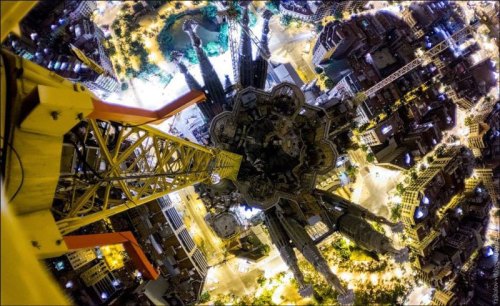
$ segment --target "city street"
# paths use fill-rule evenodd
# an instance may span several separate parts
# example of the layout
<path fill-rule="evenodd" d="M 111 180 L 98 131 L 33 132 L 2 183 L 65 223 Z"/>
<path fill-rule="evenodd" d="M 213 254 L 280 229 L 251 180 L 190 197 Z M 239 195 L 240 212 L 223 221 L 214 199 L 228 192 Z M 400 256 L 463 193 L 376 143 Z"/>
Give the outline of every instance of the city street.
<path fill-rule="evenodd" d="M 393 171 L 374 165 L 369 165 L 361 168 L 360 169 L 355 182 L 352 187 L 353 191 L 350 200 L 368 209 L 375 214 L 386 218 L 390 218 L 390 210 L 388 206 L 388 202 L 389 192 L 394 189 L 399 181 L 402 177 L 402 171 Z"/>
<path fill-rule="evenodd" d="M 100 26 L 106 25 L 110 26 L 122 8 L 123 2 L 119 1 L 114 1 L 112 4 L 107 1 L 99 1 L 97 3 L 98 11 L 94 15 L 94 22 Z"/>
<path fill-rule="evenodd" d="M 312 50 L 314 45 L 316 34 L 312 25 L 305 23 L 303 27 L 297 28 L 291 25 L 285 30 L 280 24 L 279 17 L 273 17 L 269 23 L 270 29 L 270 33 L 269 48 L 271 52 L 271 61 L 282 63 L 290 62 L 296 70 L 305 83 L 312 81 L 316 76 L 312 66 Z M 305 53 L 306 45 L 310 44 L 309 52 Z"/>
<path fill-rule="evenodd" d="M 181 201 L 176 208 L 181 211 L 185 221 L 189 226 L 186 225 L 192 235 L 195 242 L 199 243 L 201 238 L 203 242 L 208 264 L 213 265 L 222 261 L 224 257 L 224 250 L 225 250 L 223 241 L 219 238 L 206 222 L 204 218 L 207 212 L 203 203 L 200 199 L 197 200 L 198 196 L 195 192 L 193 187 L 187 187 L 175 193 L 180 197 Z M 199 244 L 198 246 L 204 249 Z"/>
<path fill-rule="evenodd" d="M 431 301 L 432 293 L 434 289 L 430 288 L 426 286 L 420 286 L 415 288 L 414 288 L 410 294 L 408 295 L 407 299 L 404 304 L 407 305 L 428 305 Z"/>
<path fill-rule="evenodd" d="M 209 291 L 211 296 L 233 294 L 238 296 L 255 294 L 258 287 L 256 280 L 263 275 L 268 278 L 288 269 L 273 245 L 270 254 L 259 262 L 255 263 L 234 257 L 224 261 L 224 243 L 213 231 L 205 221 L 206 210 L 191 186 L 177 193 L 183 205 L 179 206 L 187 226 L 196 243 L 203 249 L 210 267 L 203 291 Z M 392 171 L 366 162 L 366 153 L 360 149 L 349 153 L 349 159 L 359 167 L 356 181 L 339 192 L 342 196 L 368 209 L 375 214 L 389 219 L 391 214 L 389 203 L 389 194 L 404 177 L 403 171 Z M 314 30 L 314 26 L 304 23 L 299 29 L 293 24 L 286 29 L 280 25 L 279 16 L 274 16 L 270 22 L 269 46 L 272 61 L 276 63 L 291 63 L 306 84 L 317 77 L 312 64 L 312 53 L 317 35 Z M 145 38 L 146 47 L 151 52 L 150 56 L 161 68 L 174 74 L 174 78 L 167 89 L 186 91 L 183 77 L 172 63 L 165 62 L 160 52 L 155 38 Z M 483 97 L 468 114 L 458 109 L 456 117 L 456 125 L 446 133 L 446 139 L 453 134 L 460 139 L 454 144 L 467 144 L 467 128 L 464 123 L 466 117 L 472 114 L 483 114 L 489 112 L 490 105 L 486 105 Z M 430 303 L 433 288 L 418 285 L 407 297 L 405 304 L 418 305 Z M 389 278 L 396 275 L 399 279 L 412 278 L 410 265 L 404 264 L 395 269 L 371 275 L 372 280 Z M 228 52 L 220 56 L 210 58 L 220 77 L 224 74 L 229 74 L 232 79 L 230 68 L 231 62 L 230 53 Z M 490 56 L 492 42 L 479 33 L 475 36 L 482 49 L 473 57 L 476 63 Z M 344 271 L 339 273 L 339 277 L 349 283 L 351 287 L 367 278 L 366 273 L 353 273 Z M 192 135 L 188 126 L 184 121 L 190 121 L 184 111 L 176 120 L 181 121 L 181 132 L 190 139 Z M 257 12 L 257 24 L 252 30 L 256 36 L 260 38 L 262 26 L 261 14 Z M 158 25 L 151 21 L 143 21 L 142 26 L 149 31 L 155 32 L 156 27 L 161 28 L 161 20 Z M 488 230 L 490 236 L 498 235 L 498 223 L 490 222 Z M 200 73 L 194 64 L 190 70 L 198 81 L 203 84 Z M 144 86 L 135 81 L 130 88 L 136 92 L 144 91 Z M 383 2 L 373 4 L 375 8 L 363 13 L 369 13 L 381 9 Z M 400 8 L 395 5 L 386 8 L 400 16 Z M 101 22 L 109 22 L 112 12 L 105 12 Z M 471 10 L 462 4 L 468 20 L 472 17 Z M 498 96 L 498 85 L 488 93 L 492 96 Z M 425 156 L 416 167 L 426 162 Z M 251 45 L 256 55 L 257 51 L 256 45 Z M 137 101 L 149 99 L 146 95 Z M 402 242 L 394 236 L 398 245 Z M 151 101 L 145 101 L 145 104 L 151 105 Z M 404 274 L 400 271 L 404 265 Z M 432 155 L 435 151 L 431 151 L 428 155 Z M 115 15 L 117 8 L 113 7 Z M 331 267 L 336 271 L 337 267 Z M 409 5 L 405 2 L 403 6 Z"/>
<path fill-rule="evenodd" d="M 288 271 L 288 268 L 282 259 L 274 246 L 272 246 L 271 251 L 268 256 L 256 263 L 246 264 L 246 260 L 242 259 L 234 258 L 210 268 L 207 276 L 207 280 L 205 284 L 204 291 L 210 291 L 211 295 L 222 294 L 227 294 L 233 292 L 238 295 L 247 294 L 251 294 L 255 291 L 257 283 L 256 281 L 258 277 L 264 275 L 267 279 L 283 271 Z M 247 269 L 243 270 L 239 268 L 244 262 Z"/>

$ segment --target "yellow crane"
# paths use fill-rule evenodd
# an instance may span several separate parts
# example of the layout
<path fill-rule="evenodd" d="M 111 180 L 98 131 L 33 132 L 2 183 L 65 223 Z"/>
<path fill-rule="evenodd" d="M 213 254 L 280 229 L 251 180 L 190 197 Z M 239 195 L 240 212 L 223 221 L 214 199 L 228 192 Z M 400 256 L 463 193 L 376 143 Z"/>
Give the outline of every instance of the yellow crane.
<path fill-rule="evenodd" d="M 67 304 L 55 285 L 35 260 L 58 256 L 68 252 L 63 236 L 81 227 L 144 204 L 174 191 L 199 182 L 216 182 L 223 178 L 236 179 L 242 156 L 214 148 L 205 147 L 165 133 L 146 124 L 160 119 L 141 109 L 118 109 L 101 101 L 80 84 L 74 84 L 52 72 L 2 49 L 0 66 L 1 74 L 1 111 L 2 197 L 2 304 L 22 303 L 31 304 Z M 74 175 L 66 177 L 60 175 L 64 137 L 68 137 L 68 132 L 75 129 L 81 132 L 82 142 L 74 147 L 76 155 L 86 152 L 80 148 L 91 141 L 98 153 L 89 177 Z M 1 39 L 4 39 L 36 2 L 2 1 L 2 26 Z M 195 94 L 188 99 L 199 101 L 201 95 Z M 56 200 L 64 204 L 60 209 L 53 206 Z M 171 112 L 162 115 L 170 116 Z"/>

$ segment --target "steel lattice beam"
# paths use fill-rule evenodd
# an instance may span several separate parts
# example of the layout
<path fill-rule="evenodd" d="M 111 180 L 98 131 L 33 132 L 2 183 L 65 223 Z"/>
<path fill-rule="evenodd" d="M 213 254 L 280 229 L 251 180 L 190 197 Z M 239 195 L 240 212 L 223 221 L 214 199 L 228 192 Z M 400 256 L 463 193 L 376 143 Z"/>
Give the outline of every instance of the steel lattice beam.
<path fill-rule="evenodd" d="M 401 68 L 375 85 L 368 89 L 365 93 L 368 97 L 373 97 L 377 92 L 383 88 L 396 80 L 407 73 L 411 71 L 422 64 L 423 60 L 422 58 L 417 58 L 411 62 Z"/>
<path fill-rule="evenodd" d="M 228 14 L 229 36 L 229 40 L 231 56 L 233 72 L 234 82 L 235 84 L 239 84 L 239 78 L 238 63 L 239 59 L 238 46 L 238 34 L 237 23 L 234 17 L 230 17 Z"/>
<path fill-rule="evenodd" d="M 168 135 L 150 127 L 123 127 L 103 121 L 89 120 L 84 139 L 86 143 L 97 143 L 98 151 L 96 164 L 99 168 L 92 171 L 94 177 L 87 179 L 72 177 L 61 177 L 55 196 L 68 204 L 62 213 L 63 218 L 56 223 L 64 235 L 84 226 L 146 203 L 180 189 L 201 182 L 208 182 L 212 179 L 227 178 L 235 180 L 242 156 L 212 148 L 208 148 Z"/>
<path fill-rule="evenodd" d="M 432 48 L 425 52 L 423 56 L 412 61 L 381 81 L 370 88 L 365 92 L 366 96 L 372 97 L 380 90 L 386 86 L 390 84 L 402 76 L 419 66 L 424 62 L 424 59 L 431 59 L 439 54 L 448 48 L 450 43 L 453 43 L 453 41 L 459 41 L 474 33 L 474 26 L 467 26 L 452 35 L 448 38 L 442 41 Z"/>

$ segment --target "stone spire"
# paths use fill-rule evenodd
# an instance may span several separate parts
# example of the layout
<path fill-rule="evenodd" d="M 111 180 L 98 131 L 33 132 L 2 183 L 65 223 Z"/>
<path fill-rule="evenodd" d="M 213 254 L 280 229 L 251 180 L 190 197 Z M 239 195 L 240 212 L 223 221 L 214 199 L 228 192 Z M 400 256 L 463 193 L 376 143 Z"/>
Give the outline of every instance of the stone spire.
<path fill-rule="evenodd" d="M 264 22 L 263 25 L 263 29 L 260 42 L 260 46 L 259 55 L 263 57 L 263 58 L 267 60 L 270 58 L 270 53 L 271 55 L 269 48 L 268 43 L 269 26 L 269 22 L 273 14 L 271 11 L 267 10 L 263 13 Z"/>
<path fill-rule="evenodd" d="M 268 65 L 268 60 L 270 57 L 270 53 L 268 45 L 269 21 L 272 16 L 272 11 L 266 10 L 263 14 L 264 21 L 262 33 L 260 42 L 259 51 L 256 59 L 254 62 L 254 78 L 253 82 L 255 87 L 260 89 L 264 89 L 267 77 Z"/>
<path fill-rule="evenodd" d="M 188 19 L 183 23 L 183 29 L 190 37 L 192 45 L 195 50 L 197 57 L 199 61 L 202 75 L 205 85 L 205 91 L 210 101 L 210 110 L 207 117 L 210 121 L 214 116 L 223 111 L 222 107 L 226 102 L 224 89 L 214 69 L 207 56 L 202 49 L 202 44 L 201 40 L 195 32 L 195 28 L 198 24 L 193 20 Z"/>
<path fill-rule="evenodd" d="M 297 282 L 301 296 L 305 297 L 313 294 L 312 286 L 305 282 L 303 274 L 299 268 L 296 256 L 292 246 L 289 244 L 290 238 L 278 219 L 274 211 L 269 211 L 265 213 L 265 223 L 269 231 L 270 236 L 272 241 L 275 245 L 284 261 L 291 270 Z"/>
<path fill-rule="evenodd" d="M 333 286 L 339 293 L 338 301 L 343 304 L 348 304 L 352 303 L 353 297 L 353 292 L 344 287 L 340 282 L 339 278 L 332 272 L 326 261 L 317 248 L 310 236 L 308 235 L 303 226 L 300 225 L 299 222 L 289 216 L 285 215 L 279 208 L 277 214 L 279 220 L 296 248 L 303 254 L 304 258 L 310 262 L 317 271 L 321 273 L 329 285 Z"/>
<path fill-rule="evenodd" d="M 249 16 L 248 9 L 249 1 L 244 1 L 239 3 L 243 8 L 243 14 L 241 24 L 242 25 L 241 36 L 239 52 L 239 71 L 240 83 L 243 89 L 249 86 L 253 86 L 253 72 L 252 49 L 252 42 L 249 35 L 247 33 L 249 30 Z"/>
<path fill-rule="evenodd" d="M 197 90 L 202 91 L 203 89 L 201 85 L 198 82 L 191 74 L 187 68 L 182 62 L 181 60 L 181 56 L 179 52 L 174 52 L 176 53 L 172 54 L 173 60 L 176 64 L 179 69 L 179 70 L 184 76 L 186 82 L 190 90 Z"/>

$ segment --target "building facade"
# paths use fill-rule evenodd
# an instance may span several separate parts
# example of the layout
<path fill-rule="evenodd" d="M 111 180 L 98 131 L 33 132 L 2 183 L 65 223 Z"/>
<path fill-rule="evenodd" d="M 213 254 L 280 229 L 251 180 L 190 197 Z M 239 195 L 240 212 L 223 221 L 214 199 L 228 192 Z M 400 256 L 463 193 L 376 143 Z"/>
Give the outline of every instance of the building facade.
<path fill-rule="evenodd" d="M 457 286 L 460 269 L 469 265 L 474 258 L 473 254 L 481 248 L 484 242 L 484 236 L 491 206 L 491 197 L 485 190 L 483 185 L 475 183 L 471 184 L 463 183 L 472 174 L 473 158 L 471 153 L 468 149 L 456 147 L 448 150 L 430 164 L 406 189 L 402 198 L 402 219 L 407 237 L 407 242 L 414 257 L 412 264 L 416 270 L 419 278 L 437 289 L 433 302 L 439 305 L 453 305 L 458 299 L 463 297 Z"/>
<path fill-rule="evenodd" d="M 132 209 L 128 213 L 138 235 L 138 240 L 151 256 L 153 261 L 158 267 L 163 278 L 169 284 L 161 295 L 164 300 L 179 299 L 185 304 L 195 303 L 200 296 L 208 269 L 208 265 L 204 255 L 194 242 L 181 217 L 176 210 L 170 198 L 165 196 L 143 206 Z"/>

